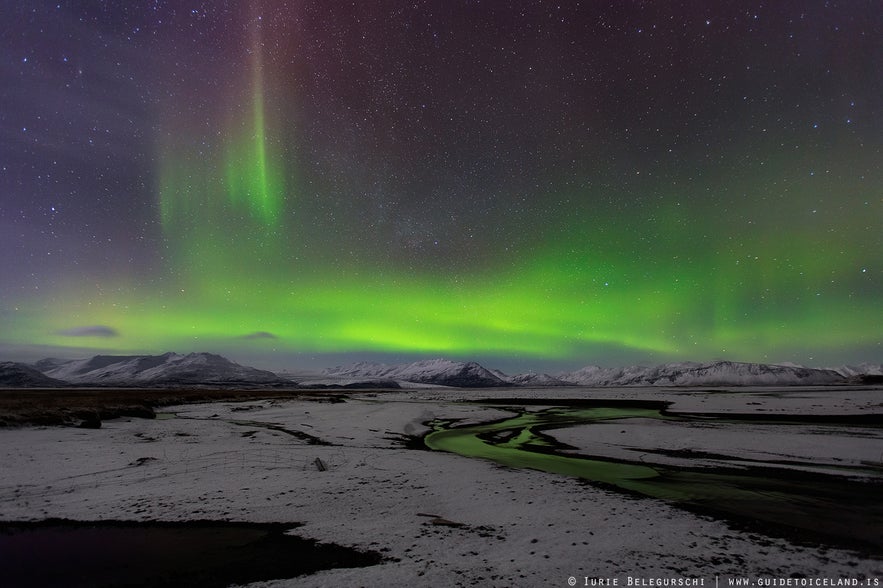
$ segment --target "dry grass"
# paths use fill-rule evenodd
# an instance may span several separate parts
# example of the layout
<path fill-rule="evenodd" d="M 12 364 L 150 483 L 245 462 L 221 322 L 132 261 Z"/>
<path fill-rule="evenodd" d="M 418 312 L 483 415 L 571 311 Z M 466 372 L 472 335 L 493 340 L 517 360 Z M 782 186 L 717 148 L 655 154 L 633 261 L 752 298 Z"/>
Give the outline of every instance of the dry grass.
<path fill-rule="evenodd" d="M 338 390 L 215 389 L 203 388 L 165 389 L 107 388 L 69 388 L 29 389 L 0 389 L 0 426 L 35 425 L 80 425 L 85 421 L 94 421 L 124 416 L 152 418 L 155 408 L 169 405 L 221 401 L 243 401 L 259 399 L 303 399 L 332 401 L 339 400 L 345 395 Z"/>

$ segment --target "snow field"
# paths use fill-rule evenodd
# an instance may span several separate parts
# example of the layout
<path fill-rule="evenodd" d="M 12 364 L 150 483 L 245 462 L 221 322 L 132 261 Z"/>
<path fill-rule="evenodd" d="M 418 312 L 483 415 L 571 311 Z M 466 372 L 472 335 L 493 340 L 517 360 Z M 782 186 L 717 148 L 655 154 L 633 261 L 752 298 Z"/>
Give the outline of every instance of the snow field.
<path fill-rule="evenodd" d="M 0 486 L 0 519 L 29 520 L 57 517 L 77 519 L 289 521 L 303 523 L 290 532 L 308 538 L 381 551 L 390 561 L 370 568 L 330 570 L 307 577 L 254 584 L 269 586 L 565 586 L 569 576 L 648 577 L 737 575 L 882 576 L 883 563 L 839 550 L 796 546 L 785 541 L 730 529 L 723 523 L 683 511 L 658 500 L 634 498 L 568 478 L 527 470 L 515 470 L 450 454 L 403 448 L 401 435 L 421 435 L 432 418 L 460 418 L 474 422 L 510 416 L 506 410 L 450 402 L 451 396 L 468 395 L 425 391 L 376 396 L 360 395 L 344 403 L 265 401 L 195 405 L 168 408 L 177 418 L 151 420 L 123 419 L 105 422 L 102 429 L 30 428 L 0 430 L 4 474 Z M 588 427 L 568 431 L 574 444 L 597 444 L 620 432 L 616 423 L 587 434 Z M 860 411 L 867 398 L 859 393 L 849 400 L 816 398 L 822 410 L 849 405 Z M 658 437 L 661 445 L 678 443 L 678 435 L 648 431 L 643 443 Z M 332 445 L 316 445 L 284 431 L 306 433 Z M 675 395 L 676 405 L 699 406 L 698 399 Z M 785 438 L 777 451 L 793 451 L 796 441 Z M 710 444 L 703 431 L 692 438 L 690 444 Z M 833 450 L 819 459 L 829 459 L 841 450 Z M 327 470 L 318 471 L 317 457 Z M 560 389 L 547 392 L 560 398 Z"/>

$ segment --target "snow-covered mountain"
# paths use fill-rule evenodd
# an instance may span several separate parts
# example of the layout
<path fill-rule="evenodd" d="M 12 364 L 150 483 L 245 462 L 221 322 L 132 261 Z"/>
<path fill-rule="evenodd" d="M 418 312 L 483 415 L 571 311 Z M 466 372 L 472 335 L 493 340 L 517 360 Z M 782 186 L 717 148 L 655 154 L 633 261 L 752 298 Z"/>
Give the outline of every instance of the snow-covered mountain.
<path fill-rule="evenodd" d="M 506 383 L 513 386 L 534 387 L 561 386 L 567 386 L 572 384 L 545 373 L 529 372 L 512 376 L 506 374 L 500 370 L 492 369 L 489 371 Z"/>
<path fill-rule="evenodd" d="M 382 380 L 392 380 L 457 387 L 486 387 L 505 386 L 510 384 L 476 362 L 457 362 L 441 359 L 435 359 L 394 366 L 364 362 L 360 362 L 347 367 L 338 367 L 326 369 L 323 373 L 330 376 Z"/>
<path fill-rule="evenodd" d="M 614 368 L 591 366 L 554 376 L 532 372 L 510 376 L 498 370 L 490 370 L 474 362 L 458 362 L 436 358 L 400 365 L 391 365 L 362 362 L 346 367 L 329 368 L 313 379 L 316 386 L 350 387 L 394 387 L 394 382 L 461 387 L 491 387 L 514 386 L 537 387 L 571 385 L 590 386 L 743 386 L 823 385 L 856 382 L 863 376 L 880 377 L 883 373 L 883 365 L 864 364 L 833 369 L 817 369 L 794 365 L 775 365 L 721 361 L 709 363 L 672 363 L 649 367 L 641 366 Z M 0 386 L 62 386 L 68 384 L 128 386 L 221 385 L 294 386 L 295 381 L 270 372 L 238 364 L 218 355 L 207 353 L 167 353 L 162 355 L 112 356 L 100 355 L 80 360 L 45 359 L 38 362 L 32 368 L 23 364 L 0 363 Z M 305 387 L 311 384 L 298 378 Z"/>
<path fill-rule="evenodd" d="M 33 363 L 31 366 L 40 372 L 45 373 L 53 369 L 70 362 L 70 359 L 50 358 L 45 358 Z"/>
<path fill-rule="evenodd" d="M 34 365 L 49 367 L 43 373 L 47 376 L 75 384 L 137 386 L 198 384 L 223 385 L 266 385 L 293 384 L 271 372 L 240 365 L 219 355 L 207 353 L 192 353 L 185 355 L 174 353 L 166 353 L 161 355 L 115 356 L 98 355 L 88 359 L 74 360 L 62 363 L 42 361 Z"/>
<path fill-rule="evenodd" d="M 618 368 L 591 366 L 554 376 L 532 373 L 510 376 L 498 370 L 489 370 L 474 362 L 455 362 L 439 359 L 394 366 L 361 362 L 348 367 L 329 368 L 323 372 L 328 376 L 370 379 L 389 379 L 410 382 L 461 387 L 514 386 L 553 386 L 572 385 L 606 387 L 623 386 L 752 386 L 823 385 L 845 383 L 847 379 L 838 371 L 792 366 L 720 361 L 709 363 L 682 362 L 651 366 L 634 366 Z"/>
<path fill-rule="evenodd" d="M 747 386 L 770 385 L 822 385 L 844 383 L 845 377 L 837 371 L 791 366 L 718 361 L 704 364 L 690 362 L 665 364 L 651 367 L 634 366 L 623 368 L 606 368 L 591 366 L 559 375 L 560 379 L 574 384 L 588 386 Z"/>
<path fill-rule="evenodd" d="M 64 386 L 65 382 L 49 377 L 33 367 L 21 363 L 11 362 L 0 362 L 0 387 L 11 387 L 15 388 L 34 387 L 57 387 Z"/>
<path fill-rule="evenodd" d="M 834 368 L 829 368 L 846 377 L 869 375 L 872 376 L 883 376 L 883 364 L 862 363 L 857 365 L 847 365 Z"/>

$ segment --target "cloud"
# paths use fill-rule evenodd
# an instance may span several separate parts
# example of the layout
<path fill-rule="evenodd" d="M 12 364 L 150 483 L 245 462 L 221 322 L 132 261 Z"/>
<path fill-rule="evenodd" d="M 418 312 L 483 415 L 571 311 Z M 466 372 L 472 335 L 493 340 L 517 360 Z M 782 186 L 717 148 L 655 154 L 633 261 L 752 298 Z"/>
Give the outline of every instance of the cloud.
<path fill-rule="evenodd" d="M 256 331 L 258 332 L 251 333 L 247 335 L 241 336 L 240 339 L 249 340 L 272 339 L 278 339 L 278 337 L 270 332 L 262 331 Z"/>
<path fill-rule="evenodd" d="M 104 337 L 106 338 L 119 336 L 119 332 L 110 327 L 102 325 L 95 325 L 93 326 L 87 326 L 75 327 L 58 331 L 56 333 L 60 335 L 74 337 Z"/>

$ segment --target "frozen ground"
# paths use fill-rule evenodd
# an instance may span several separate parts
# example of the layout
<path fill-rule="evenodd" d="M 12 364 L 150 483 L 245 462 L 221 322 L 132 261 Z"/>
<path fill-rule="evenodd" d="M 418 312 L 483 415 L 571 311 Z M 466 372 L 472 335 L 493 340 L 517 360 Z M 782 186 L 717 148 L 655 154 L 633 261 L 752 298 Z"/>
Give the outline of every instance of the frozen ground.
<path fill-rule="evenodd" d="M 787 578 L 793 574 L 824 578 L 883 578 L 883 561 L 839 549 L 801 546 L 754 532 L 736 531 L 720 521 L 687 512 L 658 500 L 628 496 L 574 479 L 530 470 L 515 470 L 451 454 L 409 449 L 402 440 L 427 432 L 425 422 L 440 418 L 479 422 L 513 415 L 506 409 L 453 402 L 459 399 L 519 396 L 537 398 L 632 398 L 674 401 L 674 410 L 705 413 L 883 414 L 883 390 L 856 389 L 723 391 L 557 389 L 456 391 L 435 390 L 353 396 L 344 403 L 269 400 L 170 407 L 167 418 L 107 420 L 101 429 L 27 428 L 0 430 L 3 470 L 0 482 L 0 519 L 9 521 L 62 517 L 71 519 L 288 521 L 305 523 L 292 532 L 304 537 L 381 551 L 389 562 L 369 568 L 332 570 L 307 577 L 259 584 L 278 586 L 567 586 L 569 576 L 619 579 L 697 576 L 713 587 L 715 576 Z M 630 453 L 648 446 L 696 449 L 754 460 L 790 458 L 826 468 L 840 460 L 875 462 L 883 452 L 883 433 L 869 426 L 867 435 L 854 436 L 828 428 L 823 436 L 790 428 L 760 436 L 749 430 L 739 433 L 637 420 L 557 430 L 554 436 L 587 452 L 594 449 Z"/>

